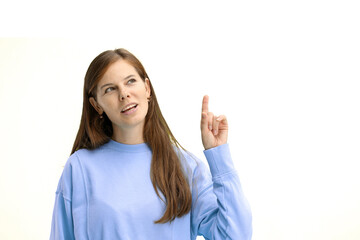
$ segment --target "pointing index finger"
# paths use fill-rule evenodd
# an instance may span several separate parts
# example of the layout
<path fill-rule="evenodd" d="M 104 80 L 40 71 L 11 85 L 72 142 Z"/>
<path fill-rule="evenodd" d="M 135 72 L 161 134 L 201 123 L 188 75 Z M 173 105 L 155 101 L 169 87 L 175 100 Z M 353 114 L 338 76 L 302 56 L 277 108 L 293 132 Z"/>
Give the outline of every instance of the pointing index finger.
<path fill-rule="evenodd" d="M 208 113 L 208 106 L 209 100 L 209 96 L 205 95 L 203 98 L 202 107 L 202 112 Z"/>

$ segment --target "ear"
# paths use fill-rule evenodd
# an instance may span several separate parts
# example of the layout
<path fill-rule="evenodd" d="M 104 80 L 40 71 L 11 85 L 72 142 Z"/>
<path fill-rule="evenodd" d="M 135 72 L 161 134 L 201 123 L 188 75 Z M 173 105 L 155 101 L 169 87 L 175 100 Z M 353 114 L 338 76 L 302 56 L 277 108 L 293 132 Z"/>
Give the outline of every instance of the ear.
<path fill-rule="evenodd" d="M 103 109 L 101 107 L 94 98 L 95 97 L 90 97 L 89 100 L 90 103 L 99 114 L 100 115 L 104 114 L 103 113 Z"/>
<path fill-rule="evenodd" d="M 147 78 L 145 78 L 145 82 L 146 94 L 148 95 L 146 95 L 148 99 L 151 97 L 151 93 L 150 80 Z"/>

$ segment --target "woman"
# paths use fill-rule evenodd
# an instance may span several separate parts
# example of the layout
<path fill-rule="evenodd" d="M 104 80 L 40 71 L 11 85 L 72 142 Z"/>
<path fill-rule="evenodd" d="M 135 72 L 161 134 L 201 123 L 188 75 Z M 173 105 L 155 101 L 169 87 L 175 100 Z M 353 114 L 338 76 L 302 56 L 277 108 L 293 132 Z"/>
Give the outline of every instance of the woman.
<path fill-rule="evenodd" d="M 251 239 L 252 230 L 250 209 L 242 192 L 240 182 L 233 165 L 227 142 L 228 124 L 225 116 L 215 117 L 208 109 L 209 96 L 203 98 L 201 121 L 201 136 L 210 170 L 205 165 L 183 149 L 173 136 L 160 110 L 155 93 L 145 69 L 136 57 L 124 49 L 103 52 L 92 61 L 85 76 L 83 109 L 80 127 L 70 156 L 64 168 L 57 190 L 52 222 L 51 235 L 50 239 L 132 239 L 172 239 L 176 240 L 193 239 L 202 234 L 206 239 Z"/>

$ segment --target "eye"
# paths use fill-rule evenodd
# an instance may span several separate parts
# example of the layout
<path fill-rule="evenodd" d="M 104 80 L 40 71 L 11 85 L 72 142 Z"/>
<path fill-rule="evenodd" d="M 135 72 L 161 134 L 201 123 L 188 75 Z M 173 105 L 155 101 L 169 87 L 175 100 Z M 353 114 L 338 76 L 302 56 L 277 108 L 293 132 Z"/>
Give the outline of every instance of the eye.
<path fill-rule="evenodd" d="M 126 83 L 131 84 L 137 81 L 135 80 L 137 79 L 135 79 L 131 78 L 133 79 L 127 80 L 129 81 Z"/>
<path fill-rule="evenodd" d="M 105 89 L 105 93 L 107 93 L 115 89 L 113 88 L 115 87 L 109 87 Z"/>

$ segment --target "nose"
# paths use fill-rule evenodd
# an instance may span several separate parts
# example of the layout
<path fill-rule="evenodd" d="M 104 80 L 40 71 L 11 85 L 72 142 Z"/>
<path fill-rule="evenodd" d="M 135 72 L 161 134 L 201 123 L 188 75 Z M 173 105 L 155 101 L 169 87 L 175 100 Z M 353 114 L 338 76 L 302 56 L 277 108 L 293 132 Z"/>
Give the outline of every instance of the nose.
<path fill-rule="evenodd" d="M 125 90 L 121 90 L 119 93 L 119 99 L 122 101 L 126 99 L 124 98 L 129 98 L 130 96 Z"/>

